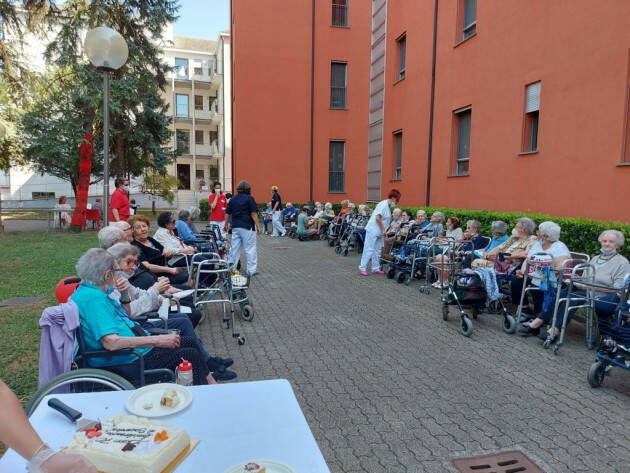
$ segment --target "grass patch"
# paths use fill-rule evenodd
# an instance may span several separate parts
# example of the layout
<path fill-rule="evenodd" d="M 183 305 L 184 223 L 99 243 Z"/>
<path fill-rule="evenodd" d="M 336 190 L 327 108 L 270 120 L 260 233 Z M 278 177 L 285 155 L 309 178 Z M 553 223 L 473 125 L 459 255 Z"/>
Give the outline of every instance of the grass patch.
<path fill-rule="evenodd" d="M 48 212 L 43 210 L 32 210 L 22 209 L 16 210 L 10 209 L 12 210 L 3 209 L 1 216 L 3 221 L 10 220 L 48 220 Z"/>
<path fill-rule="evenodd" d="M 70 233 L 19 232 L 0 235 L 0 246 L 2 253 L 0 264 L 0 300 L 15 297 L 44 297 L 42 303 L 21 307 L 10 307 L 0 308 L 0 357 L 3 361 L 0 365 L 0 378 L 4 380 L 23 402 L 27 401 L 37 387 L 40 332 L 38 321 L 44 307 L 58 304 L 54 295 L 54 288 L 61 278 L 75 274 L 75 265 L 79 256 L 89 248 L 98 246 L 95 233 L 74 234 Z"/>

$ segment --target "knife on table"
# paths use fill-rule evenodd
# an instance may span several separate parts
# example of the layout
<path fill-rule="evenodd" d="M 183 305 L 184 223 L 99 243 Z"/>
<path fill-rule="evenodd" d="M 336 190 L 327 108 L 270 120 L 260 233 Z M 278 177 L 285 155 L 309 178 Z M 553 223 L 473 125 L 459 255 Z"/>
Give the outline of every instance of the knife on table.
<path fill-rule="evenodd" d="M 74 409 L 67 405 L 57 398 L 52 398 L 48 400 L 48 405 L 52 408 L 56 410 L 65 416 L 76 425 L 78 431 L 94 428 L 99 422 L 83 417 L 82 413 Z"/>

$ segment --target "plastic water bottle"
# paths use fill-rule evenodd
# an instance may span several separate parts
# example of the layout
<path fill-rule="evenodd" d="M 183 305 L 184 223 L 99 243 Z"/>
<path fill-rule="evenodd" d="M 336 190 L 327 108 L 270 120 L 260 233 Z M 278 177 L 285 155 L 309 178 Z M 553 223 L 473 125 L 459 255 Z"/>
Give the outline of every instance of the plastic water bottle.
<path fill-rule="evenodd" d="M 193 386 L 193 369 L 192 365 L 189 361 L 182 358 L 182 362 L 178 366 L 176 369 L 176 383 L 185 386 Z"/>

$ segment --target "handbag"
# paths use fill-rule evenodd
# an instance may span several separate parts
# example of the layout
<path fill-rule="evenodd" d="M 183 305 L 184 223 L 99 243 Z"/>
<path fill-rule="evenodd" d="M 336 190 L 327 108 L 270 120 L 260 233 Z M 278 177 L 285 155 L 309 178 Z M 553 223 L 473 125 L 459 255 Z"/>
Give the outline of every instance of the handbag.
<path fill-rule="evenodd" d="M 507 273 L 509 270 L 511 265 L 511 261 L 505 257 L 511 255 L 508 253 L 499 253 L 495 262 L 495 272 L 500 273 Z"/>

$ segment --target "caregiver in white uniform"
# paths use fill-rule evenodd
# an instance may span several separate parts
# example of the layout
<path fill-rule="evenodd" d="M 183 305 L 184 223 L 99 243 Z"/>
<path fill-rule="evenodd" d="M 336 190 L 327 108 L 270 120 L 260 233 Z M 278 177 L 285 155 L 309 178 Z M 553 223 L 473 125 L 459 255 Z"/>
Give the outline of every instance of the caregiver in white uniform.
<path fill-rule="evenodd" d="M 381 252 L 384 242 L 384 236 L 391 221 L 391 212 L 390 207 L 397 205 L 401 197 L 401 193 L 397 189 L 392 189 L 389 194 L 387 199 L 380 202 L 376 207 L 372 213 L 366 228 L 364 247 L 359 270 L 361 275 L 367 276 L 367 263 L 371 259 L 371 269 L 374 274 L 385 274 L 380 268 L 380 260 Z"/>

